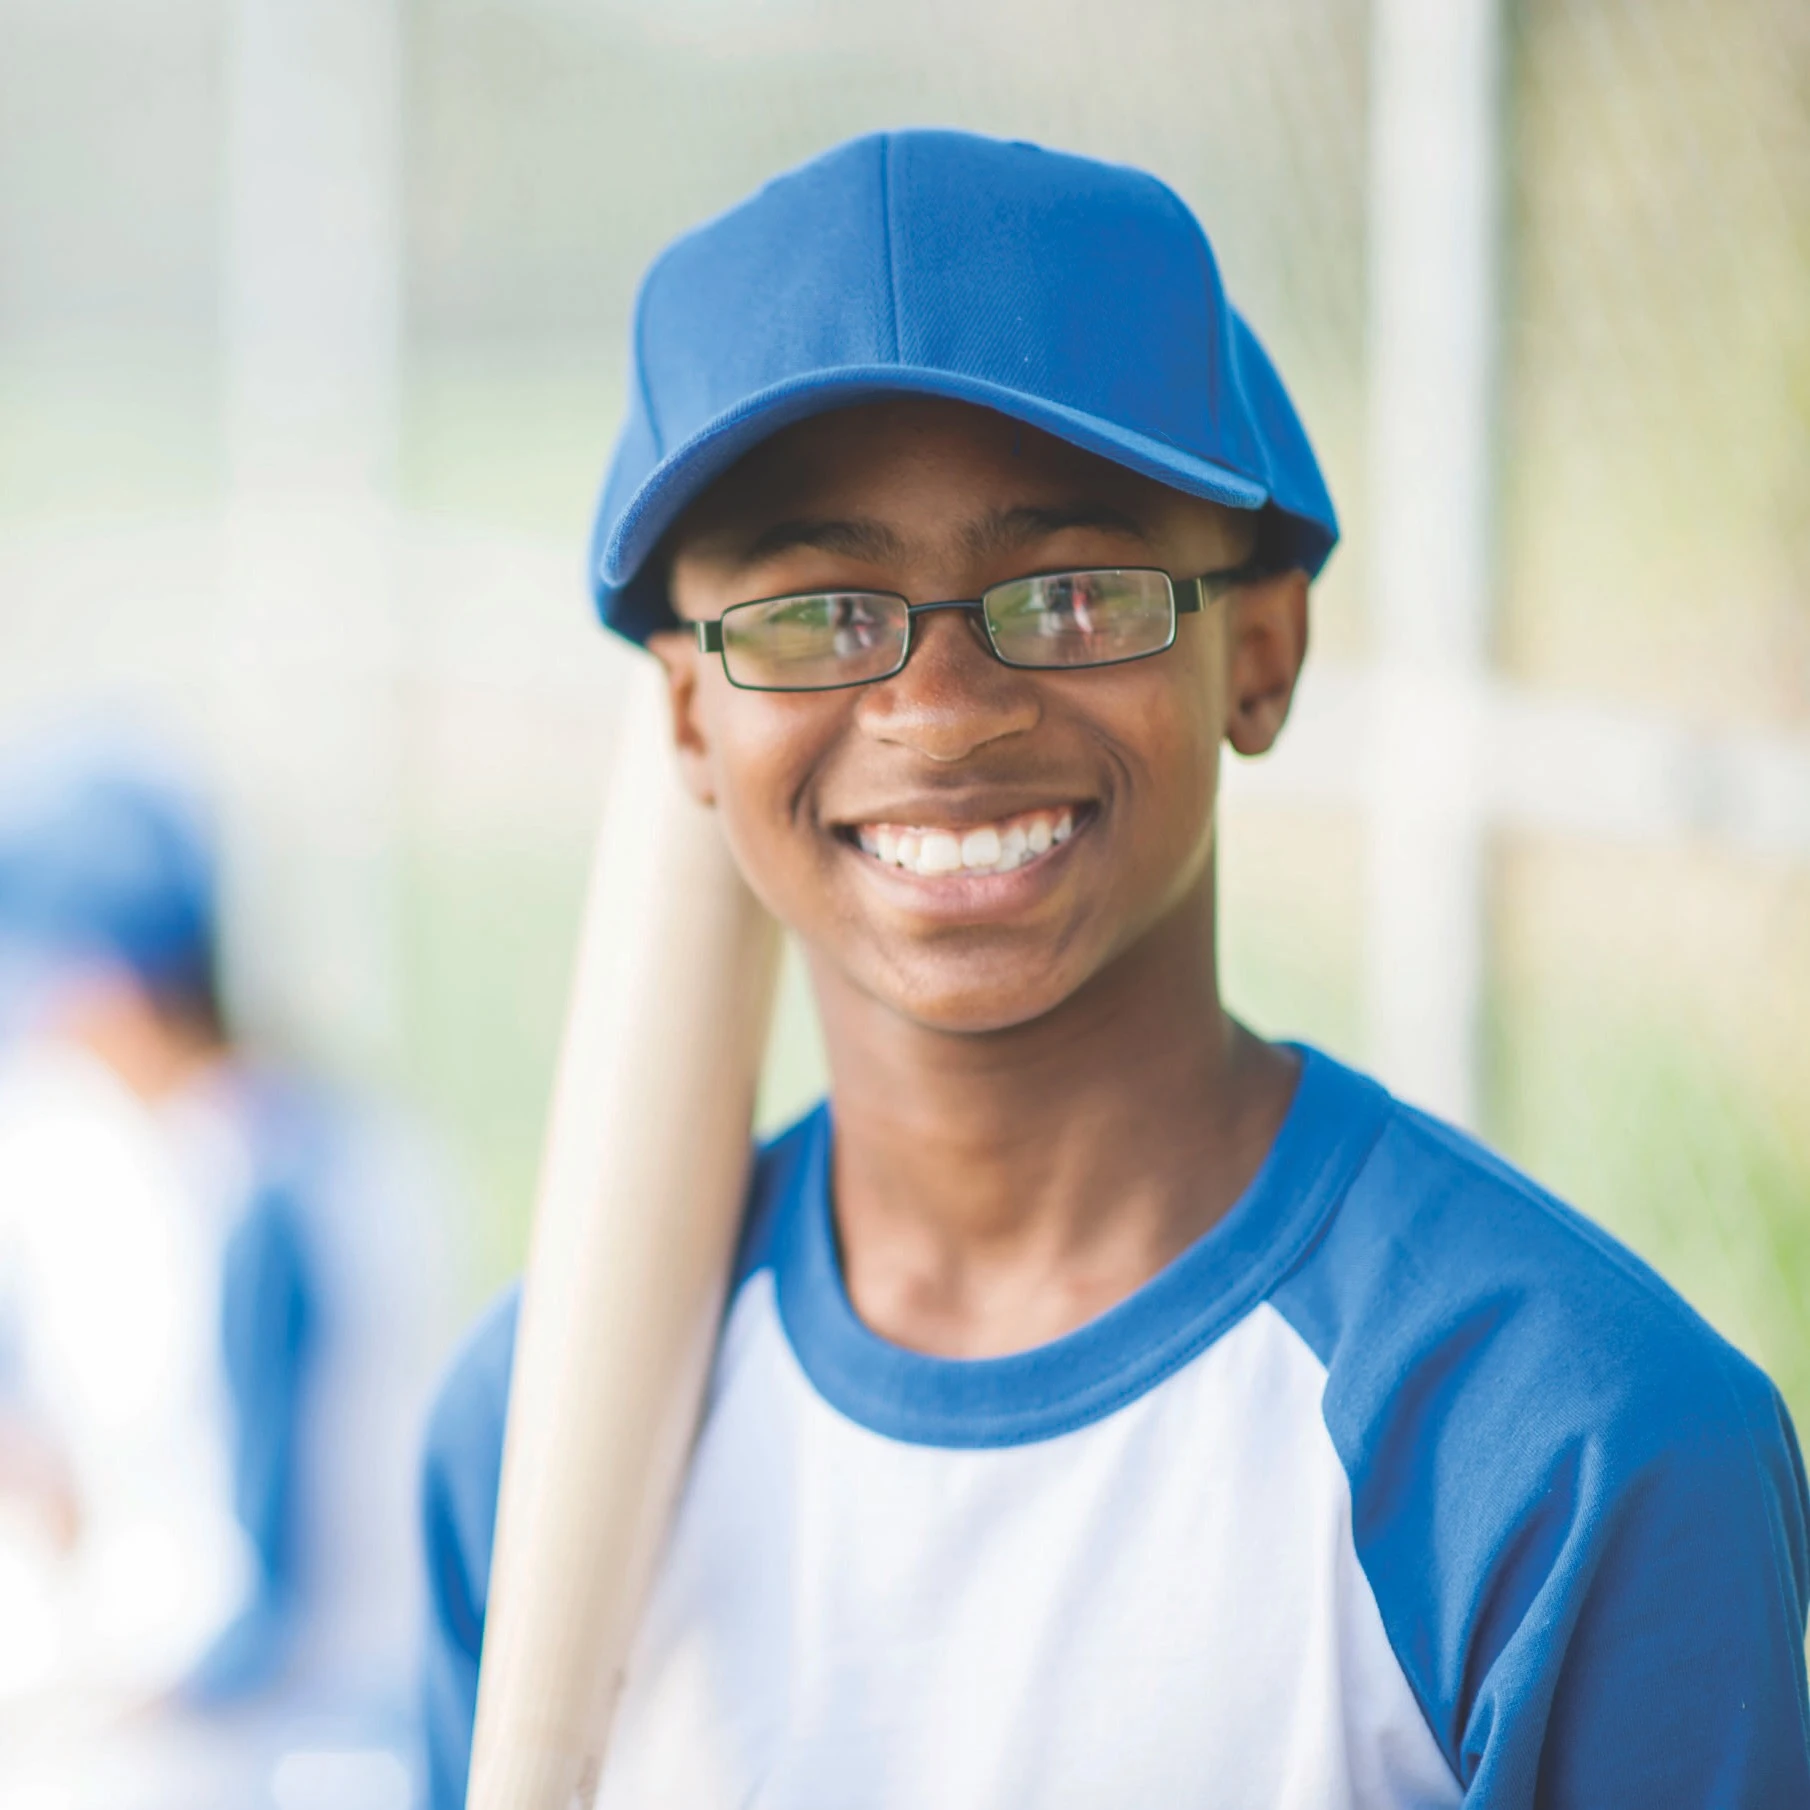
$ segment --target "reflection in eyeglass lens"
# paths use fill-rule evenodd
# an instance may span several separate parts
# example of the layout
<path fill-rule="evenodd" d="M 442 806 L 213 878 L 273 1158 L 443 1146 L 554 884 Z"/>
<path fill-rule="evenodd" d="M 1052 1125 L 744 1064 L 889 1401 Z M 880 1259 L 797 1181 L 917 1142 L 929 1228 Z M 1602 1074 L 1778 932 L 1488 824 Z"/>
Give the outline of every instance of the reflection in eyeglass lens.
<path fill-rule="evenodd" d="M 1045 667 L 1108 664 L 1162 650 L 1170 641 L 1174 620 L 1169 579 L 1159 571 L 1100 569 L 1038 576 L 1001 585 L 988 594 L 988 622 L 995 649 L 1008 663 Z"/>
<path fill-rule="evenodd" d="M 840 594 L 831 599 L 832 645 L 838 658 L 850 658 L 870 652 L 896 631 L 888 613 L 874 597 L 858 594 Z"/>
<path fill-rule="evenodd" d="M 1100 629 L 1099 611 L 1103 603 L 1109 608 L 1113 600 L 1103 594 L 1102 574 L 1078 573 L 1047 577 L 1036 582 L 1029 597 L 1035 632 L 1045 638 L 1063 638 L 1095 635 Z"/>

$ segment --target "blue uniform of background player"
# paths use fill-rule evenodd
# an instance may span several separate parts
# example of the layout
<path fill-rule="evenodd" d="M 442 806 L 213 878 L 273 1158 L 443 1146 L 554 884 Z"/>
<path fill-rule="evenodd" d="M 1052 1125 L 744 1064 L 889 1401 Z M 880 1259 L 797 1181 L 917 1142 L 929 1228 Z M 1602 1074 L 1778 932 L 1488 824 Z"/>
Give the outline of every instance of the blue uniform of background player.
<path fill-rule="evenodd" d="M 409 1556 L 413 1446 L 444 1341 L 444 1189 L 430 1155 L 388 1115 L 251 1054 L 231 1036 L 217 986 L 219 887 L 206 813 L 177 778 L 133 743 L 64 733 L 0 762 L 0 1509 L 0 1708 L 55 1735 L 61 1703 L 91 1704 L 84 1741 L 8 1752 L 0 1792 L 54 1789 L 71 1803 L 246 1805 L 290 1749 L 330 1740 L 370 1752 L 404 1781 L 413 1758 L 409 1647 L 420 1604 Z"/>
<path fill-rule="evenodd" d="M 1219 745 L 1261 754 L 1280 730 L 1305 647 L 1306 595 L 1338 532 L 1308 441 L 1258 340 L 1225 300 L 1206 240 L 1174 195 L 1139 173 L 950 133 L 900 133 L 843 146 L 679 242 L 652 268 L 637 305 L 629 417 L 605 489 L 592 556 L 604 618 L 666 661 L 687 777 L 718 809 L 748 879 L 805 945 L 826 1033 L 831 1100 L 760 1154 L 699 1447 L 629 1667 L 599 1803 L 818 1805 L 1778 1805 L 1810 1802 L 1803 1638 L 1810 1573 L 1802 1460 L 1778 1394 L 1631 1255 L 1485 1151 L 1318 1052 L 1260 1044 L 1220 1009 L 1213 958 L 1211 838 Z M 424 1507 L 432 1592 L 427 1695 L 437 1804 L 461 1800 L 482 1634 L 514 1316 L 508 1301 L 477 1332 L 445 1389 L 430 1435 Z"/>

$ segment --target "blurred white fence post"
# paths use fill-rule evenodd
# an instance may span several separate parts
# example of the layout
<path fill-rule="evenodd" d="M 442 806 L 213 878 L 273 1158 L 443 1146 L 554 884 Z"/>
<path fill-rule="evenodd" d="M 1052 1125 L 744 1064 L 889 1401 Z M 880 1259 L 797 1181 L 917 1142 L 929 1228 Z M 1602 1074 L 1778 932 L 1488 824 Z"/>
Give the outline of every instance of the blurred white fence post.
<path fill-rule="evenodd" d="M 1481 754 L 1483 685 L 1489 654 L 1500 117 L 1500 0 L 1374 0 L 1370 105 L 1370 467 L 1374 562 L 1368 578 L 1377 651 L 1370 743 L 1365 1000 L 1368 1055 L 1382 1077 L 1408 1098 L 1467 1125 L 1476 1121 L 1486 922 Z"/>
<path fill-rule="evenodd" d="M 236 0 L 230 34 L 222 300 L 230 468 L 221 647 L 221 728 L 227 836 L 229 980 L 253 1019 L 338 1055 L 368 1060 L 388 1042 L 394 1019 L 393 886 L 398 754 L 393 487 L 400 279 L 399 30 L 396 0 Z"/>

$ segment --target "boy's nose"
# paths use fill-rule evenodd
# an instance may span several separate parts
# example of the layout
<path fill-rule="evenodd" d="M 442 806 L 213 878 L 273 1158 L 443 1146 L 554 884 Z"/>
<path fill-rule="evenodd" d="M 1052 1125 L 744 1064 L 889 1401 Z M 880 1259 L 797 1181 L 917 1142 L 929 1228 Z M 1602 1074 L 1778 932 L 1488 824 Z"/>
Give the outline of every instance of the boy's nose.
<path fill-rule="evenodd" d="M 877 739 L 904 746 L 937 763 L 959 762 L 990 743 L 1031 730 L 1041 717 L 1040 698 L 1030 675 L 1002 664 L 992 655 L 983 626 L 974 612 L 946 609 L 913 618 L 910 655 L 903 670 L 890 679 L 863 688 L 857 710 L 862 729 Z"/>

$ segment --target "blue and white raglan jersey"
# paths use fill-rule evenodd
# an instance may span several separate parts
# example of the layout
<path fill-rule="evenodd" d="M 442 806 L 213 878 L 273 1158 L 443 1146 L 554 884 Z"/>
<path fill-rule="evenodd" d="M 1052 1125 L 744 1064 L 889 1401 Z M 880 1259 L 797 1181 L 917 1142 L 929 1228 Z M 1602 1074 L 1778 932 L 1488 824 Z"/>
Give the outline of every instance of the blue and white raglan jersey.
<path fill-rule="evenodd" d="M 1223 1221 L 1131 1298 L 1069 1336 L 1024 1354 L 962 1363 L 890 1346 L 856 1319 L 837 1271 L 828 1195 L 829 1117 L 821 1109 L 761 1153 L 745 1243 L 691 1472 L 633 1654 L 598 1805 L 779 1810 L 1010 1810 L 1019 1806 L 1338 1810 L 1338 1806 L 1582 1810 L 1810 1806 L 1804 1639 L 1810 1574 L 1804 1473 L 1790 1422 L 1773 1387 L 1618 1245 L 1475 1145 L 1310 1051 L 1292 1108 L 1263 1170 Z M 448 1382 L 431 1430 L 424 1506 L 433 1601 L 427 1685 L 435 1810 L 463 1801 L 515 1315 L 509 1302 L 480 1328 Z"/>

